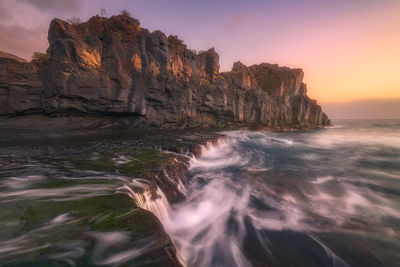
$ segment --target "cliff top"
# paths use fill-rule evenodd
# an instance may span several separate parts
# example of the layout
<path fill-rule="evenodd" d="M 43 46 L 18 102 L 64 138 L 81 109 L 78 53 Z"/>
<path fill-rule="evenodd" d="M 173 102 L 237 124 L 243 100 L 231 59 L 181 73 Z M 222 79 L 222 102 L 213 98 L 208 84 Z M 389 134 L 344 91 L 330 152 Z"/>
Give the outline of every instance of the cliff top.
<path fill-rule="evenodd" d="M 0 51 L 0 58 L 6 58 L 13 59 L 19 62 L 27 62 L 26 60 L 19 57 L 15 55 L 9 53 L 3 52 L 5 51 Z"/>
<path fill-rule="evenodd" d="M 195 56 L 198 55 L 213 54 L 218 58 L 218 62 L 215 62 L 219 65 L 219 54 L 212 48 L 206 50 L 196 51 L 192 49 L 188 49 L 183 40 L 179 39 L 177 35 L 172 35 L 166 36 L 161 30 L 155 30 L 151 32 L 146 28 L 141 27 L 140 21 L 132 17 L 125 15 L 115 15 L 108 18 L 97 15 L 90 18 L 88 21 L 80 23 L 71 23 L 58 18 L 53 19 L 50 24 L 48 38 L 51 45 L 56 39 L 77 36 L 88 36 L 88 34 L 93 34 L 104 37 L 106 35 L 110 33 L 114 34 L 122 42 L 134 42 L 137 35 L 141 32 L 145 32 L 159 36 L 159 40 L 166 40 L 171 47 L 182 52 L 186 50 Z M 248 66 L 239 61 L 233 63 L 231 71 L 235 71 L 243 70 L 243 68 L 248 68 L 253 70 L 266 69 L 273 71 L 292 71 L 302 73 L 304 71 L 300 68 L 291 68 L 284 66 L 279 66 L 278 64 L 262 63 Z"/>

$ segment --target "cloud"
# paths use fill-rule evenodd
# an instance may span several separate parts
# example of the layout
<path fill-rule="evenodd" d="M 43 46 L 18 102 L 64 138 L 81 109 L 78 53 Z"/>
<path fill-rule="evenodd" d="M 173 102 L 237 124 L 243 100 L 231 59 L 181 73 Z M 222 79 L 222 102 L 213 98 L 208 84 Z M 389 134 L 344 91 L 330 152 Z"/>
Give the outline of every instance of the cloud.
<path fill-rule="evenodd" d="M 0 5 L 0 50 L 30 60 L 31 57 L 34 51 L 44 51 L 48 48 L 47 35 L 47 26 L 50 19 L 48 14 L 45 14 L 34 7 L 26 4 L 21 1 L 9 0 L 1 0 Z"/>
<path fill-rule="evenodd" d="M 48 47 L 47 36 L 47 32 L 45 28 L 41 26 L 37 26 L 33 28 L 27 28 L 20 26 L 16 25 L 12 25 L 6 26 L 0 24 L 0 50 L 9 53 L 14 54 L 25 59 L 30 60 L 31 57 L 34 51 L 40 51 L 44 52 Z"/>
<path fill-rule="evenodd" d="M 231 30 L 235 29 L 244 25 L 248 22 L 254 19 L 255 17 L 253 14 L 249 13 L 246 13 L 242 14 L 237 14 L 229 16 L 227 22 L 225 26 L 225 30 Z"/>
<path fill-rule="evenodd" d="M 9 11 L 5 6 L 0 4 L 0 22 L 5 21 L 6 21 L 12 18 L 12 17 L 9 13 Z"/>
<path fill-rule="evenodd" d="M 54 11 L 70 13 L 71 12 L 78 12 L 80 9 L 80 1 L 78 0 L 17 0 L 24 3 L 28 3 L 33 6 L 42 11 Z"/>
<path fill-rule="evenodd" d="M 358 100 L 346 102 L 329 102 L 321 104 L 324 111 L 330 118 L 335 119 L 400 119 L 400 98 L 394 98 L 392 99 L 376 99 Z"/>

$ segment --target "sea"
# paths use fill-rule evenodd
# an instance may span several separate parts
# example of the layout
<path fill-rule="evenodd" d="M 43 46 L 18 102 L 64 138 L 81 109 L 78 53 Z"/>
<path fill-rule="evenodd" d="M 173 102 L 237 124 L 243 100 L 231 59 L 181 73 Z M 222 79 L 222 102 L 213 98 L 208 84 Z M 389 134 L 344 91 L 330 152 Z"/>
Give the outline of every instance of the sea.
<path fill-rule="evenodd" d="M 174 243 L 183 264 L 191 266 L 400 266 L 400 120 L 335 120 L 332 127 L 303 131 L 276 132 L 240 130 L 222 132 L 227 137 L 218 143 L 204 146 L 200 158 L 188 155 L 190 164 L 189 172 L 181 189 L 187 200 L 173 205 L 164 199 L 145 206 L 157 216 Z M 70 155 L 98 155 L 111 148 L 122 155 L 112 157 L 116 161 L 128 156 L 124 149 L 129 145 L 129 137 L 110 143 L 107 139 L 96 143 L 84 142 L 73 148 L 69 144 L 59 148 L 57 142 L 30 145 L 25 142 L 1 143 L 0 152 L 0 265 L 21 265 L 45 257 L 50 263 L 74 266 L 84 254 L 89 264 L 118 266 L 127 262 L 108 261 L 99 255 L 88 255 L 78 236 L 71 240 L 59 240 L 55 243 L 51 232 L 44 227 L 74 227 L 73 219 L 66 213 L 53 214 L 46 224 L 21 226 L 21 217 L 37 216 L 29 213 L 29 204 L 43 200 L 50 201 L 68 200 L 103 194 L 129 182 L 129 177 L 111 175 L 96 165 L 96 171 L 83 171 L 70 162 Z M 108 179 L 117 182 L 108 184 L 73 185 L 60 189 L 43 183 L 44 179 L 68 179 Z M 14 210 L 25 208 L 25 213 L 17 218 L 12 216 Z M 93 244 L 101 247 L 103 243 Z"/>

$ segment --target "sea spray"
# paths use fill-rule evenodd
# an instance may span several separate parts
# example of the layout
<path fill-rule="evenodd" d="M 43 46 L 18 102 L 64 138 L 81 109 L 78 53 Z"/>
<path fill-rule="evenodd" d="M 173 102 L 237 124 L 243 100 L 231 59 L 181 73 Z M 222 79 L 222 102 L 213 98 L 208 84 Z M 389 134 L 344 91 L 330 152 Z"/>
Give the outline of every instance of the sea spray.
<path fill-rule="evenodd" d="M 148 180 L 138 178 L 132 180 L 131 183 L 125 185 L 118 189 L 118 191 L 127 193 L 130 197 L 134 200 L 138 207 L 148 210 L 155 214 L 160 220 L 169 219 L 169 215 L 171 210 L 171 206 L 162 189 L 157 185 L 155 185 L 155 190 Z M 176 184 L 177 189 L 185 195 L 186 195 L 187 191 L 183 182 L 179 177 L 171 178 L 169 174 L 163 169 L 163 175 L 168 178 L 169 181 Z M 216 142 L 211 141 L 207 141 L 204 145 L 200 145 L 201 154 L 208 153 L 208 151 L 215 151 Z M 191 162 L 196 161 L 196 157 L 191 153 Z M 218 144 L 224 143 L 223 139 L 218 139 L 217 145 Z M 174 159 L 175 163 L 178 160 Z"/>
<path fill-rule="evenodd" d="M 243 219 L 243 214 L 233 214 L 237 211 L 244 210 L 248 203 L 248 190 L 242 187 L 232 188 L 232 190 L 243 190 L 243 195 L 234 193 L 228 195 L 229 199 L 223 194 L 226 189 L 226 184 L 222 177 L 219 179 L 212 179 L 210 186 L 205 187 L 206 191 L 191 191 L 186 202 L 175 204 L 177 212 L 173 212 L 164 194 L 161 189 L 157 187 L 155 196 L 151 193 L 148 184 L 143 184 L 135 180 L 130 186 L 126 186 L 126 188 L 139 207 L 149 210 L 159 217 L 165 228 L 176 244 L 180 255 L 182 255 L 186 263 L 205 266 L 210 265 L 215 260 L 209 252 L 218 246 L 220 250 L 228 249 L 225 253 L 224 258 L 224 262 L 228 261 L 236 266 L 249 266 L 250 264 L 241 250 L 240 244 L 245 234 L 245 229 Z M 190 169 L 203 168 L 214 168 L 218 166 L 228 166 L 234 164 L 245 164 L 241 157 L 237 155 L 226 161 L 226 156 L 230 151 L 230 145 L 223 139 L 218 142 L 208 142 L 201 147 L 201 158 L 193 157 L 191 160 Z M 223 221 L 227 221 L 229 218 L 240 221 L 237 236 L 230 236 L 226 238 L 222 235 L 225 231 Z M 131 187 L 136 184 L 141 189 L 145 190 L 135 192 Z M 179 187 L 186 189 L 181 180 L 178 184 Z M 194 242 L 202 235 L 204 235 L 199 242 Z M 237 207 L 241 203 L 242 207 Z M 176 216 L 171 219 L 171 215 Z M 213 230 L 210 229 L 214 226 Z"/>
<path fill-rule="evenodd" d="M 192 158 L 184 186 L 186 201 L 169 205 L 160 199 L 166 198 L 160 187 L 156 189 L 158 199 L 139 191 L 134 193 L 143 195 L 136 202 L 157 214 L 163 209 L 168 215 L 158 215 L 165 228 L 188 266 L 255 266 L 259 265 L 284 266 L 357 266 L 361 263 L 379 265 L 382 258 L 387 266 L 396 266 L 399 248 L 395 241 L 400 237 L 396 223 L 400 221 L 397 192 L 391 185 L 398 183 L 398 165 L 392 164 L 386 159 L 399 160 L 394 152 L 399 150 L 394 146 L 388 149 L 387 137 L 368 144 L 369 138 L 351 141 L 347 127 L 341 127 L 305 133 L 276 133 L 243 131 L 227 132 L 228 137 L 226 141 L 206 145 L 201 150 L 201 156 Z M 332 136 L 339 136 L 337 144 L 328 139 Z M 353 149 L 359 151 L 352 157 L 346 157 Z M 155 203 L 151 205 L 143 203 L 143 199 Z M 378 252 L 368 250 L 371 244 Z M 168 205 L 168 209 L 154 206 Z"/>
<path fill-rule="evenodd" d="M 189 166 L 191 178 L 186 188 L 187 192 L 187 198 L 185 202 L 176 204 L 172 208 L 160 187 L 156 187 L 155 193 L 151 191 L 151 187 L 140 179 L 133 180 L 132 184 L 126 188 L 139 207 L 146 209 L 154 213 L 162 222 L 166 231 L 170 235 L 177 247 L 178 253 L 189 266 L 211 266 L 215 265 L 244 266 L 252 266 L 251 262 L 246 256 L 243 246 L 246 237 L 249 231 L 255 232 L 255 242 L 260 244 L 265 254 L 271 255 L 268 243 L 258 231 L 263 228 L 278 230 L 286 229 L 300 230 L 299 222 L 302 218 L 298 210 L 288 207 L 281 207 L 281 209 L 292 216 L 283 216 L 277 213 L 274 208 L 267 211 L 254 208 L 254 202 L 265 202 L 272 207 L 280 205 L 269 199 L 258 200 L 256 192 L 252 191 L 245 181 L 241 181 L 224 170 L 228 168 L 238 168 L 249 165 L 250 158 L 236 150 L 238 138 L 231 138 L 227 140 L 222 140 L 218 142 L 208 142 L 201 147 L 201 156 L 192 158 Z M 252 167 L 251 171 L 258 171 L 257 167 Z M 131 190 L 135 187 L 145 190 Z M 284 140 L 282 142 L 286 144 L 291 143 Z M 272 140 L 279 140 L 277 137 Z M 265 172 L 265 168 L 260 170 Z"/>
<path fill-rule="evenodd" d="M 125 185 L 118 190 L 122 192 L 126 191 L 130 197 L 132 197 L 138 207 L 145 209 L 151 212 L 157 216 L 161 220 L 169 218 L 171 208 L 169 203 L 162 190 L 157 186 L 156 187 L 155 192 L 151 192 L 151 188 L 148 183 L 145 182 L 141 179 L 134 179 L 131 184 Z M 137 189 L 140 189 L 138 193 Z"/>

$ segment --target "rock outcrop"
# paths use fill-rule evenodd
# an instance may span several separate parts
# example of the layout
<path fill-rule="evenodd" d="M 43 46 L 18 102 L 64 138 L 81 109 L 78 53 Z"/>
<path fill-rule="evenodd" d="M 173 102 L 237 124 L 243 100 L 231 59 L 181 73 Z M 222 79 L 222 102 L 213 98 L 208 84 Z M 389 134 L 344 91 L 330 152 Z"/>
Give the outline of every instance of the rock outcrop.
<path fill-rule="evenodd" d="M 303 71 L 264 63 L 248 67 L 237 61 L 230 72 L 219 73 L 219 55 L 212 49 L 197 53 L 189 49 L 175 36 L 167 36 L 159 31 L 150 32 L 146 29 L 141 27 L 139 21 L 128 16 L 121 15 L 108 18 L 96 16 L 84 23 L 73 25 L 55 18 L 50 25 L 48 38 L 50 46 L 47 51 L 50 56 L 49 60 L 39 65 L 18 61 L 9 57 L 0 59 L 0 115 L 35 113 L 55 114 L 74 113 L 92 115 L 121 115 L 134 117 L 132 127 L 166 127 L 225 126 L 234 124 L 272 126 L 283 125 L 299 125 L 318 126 L 331 124 L 328 117 L 323 113 L 320 106 L 306 95 L 306 86 L 303 82 Z"/>
<path fill-rule="evenodd" d="M 29 63 L 18 57 L 0 51 L 0 115 L 17 114 L 25 114 L 42 112 L 41 96 L 43 91 L 43 84 L 38 75 L 38 70 L 34 65 Z"/>

